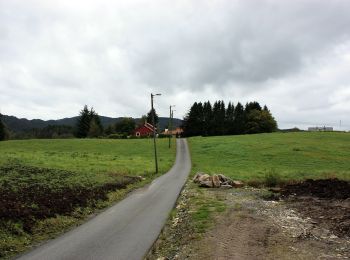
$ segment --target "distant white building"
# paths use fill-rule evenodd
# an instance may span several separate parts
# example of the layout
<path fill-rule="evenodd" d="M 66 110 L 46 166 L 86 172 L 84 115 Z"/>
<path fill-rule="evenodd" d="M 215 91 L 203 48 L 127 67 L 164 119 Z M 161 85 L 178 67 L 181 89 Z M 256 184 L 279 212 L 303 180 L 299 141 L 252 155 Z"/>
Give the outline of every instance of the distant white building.
<path fill-rule="evenodd" d="M 308 127 L 308 131 L 333 131 L 333 127 L 328 127 L 325 126 L 321 127 Z"/>

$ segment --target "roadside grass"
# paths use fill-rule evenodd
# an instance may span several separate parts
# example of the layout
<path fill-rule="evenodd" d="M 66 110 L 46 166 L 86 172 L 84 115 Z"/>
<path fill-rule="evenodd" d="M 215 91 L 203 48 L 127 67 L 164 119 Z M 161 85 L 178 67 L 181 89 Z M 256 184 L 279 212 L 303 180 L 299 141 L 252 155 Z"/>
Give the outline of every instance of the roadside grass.
<path fill-rule="evenodd" d="M 57 235 L 83 222 L 86 218 L 121 199 L 131 190 L 149 183 L 155 178 L 152 140 L 147 139 L 131 140 L 73 139 L 69 140 L 42 140 L 8 141 L 0 143 L 0 258 L 7 258 L 24 251 L 33 245 Z M 158 144 L 160 173 L 164 173 L 172 166 L 175 158 L 175 143 L 173 143 L 172 149 L 168 149 L 167 139 L 159 139 Z M 137 175 L 141 175 L 147 179 L 141 182 Z"/>
<path fill-rule="evenodd" d="M 232 178 L 256 184 L 267 182 L 272 186 L 279 182 L 305 179 L 310 178 L 323 178 L 336 177 L 342 179 L 350 179 L 350 133 L 322 132 L 311 133 L 309 132 L 303 132 L 301 133 L 279 133 L 232 136 L 208 137 L 193 137 L 189 139 L 193 167 L 192 172 L 193 174 L 200 171 L 211 174 L 216 173 L 222 173 Z"/>
<path fill-rule="evenodd" d="M 195 233 L 200 234 L 205 233 L 212 225 L 212 219 L 215 213 L 219 213 L 226 210 L 226 205 L 221 198 L 215 196 L 211 196 L 214 194 L 210 194 L 210 190 L 206 190 L 198 187 L 192 183 L 188 183 L 188 189 L 191 190 L 192 195 L 190 198 L 190 206 L 189 204 L 191 214 L 190 214 L 194 229 Z"/>

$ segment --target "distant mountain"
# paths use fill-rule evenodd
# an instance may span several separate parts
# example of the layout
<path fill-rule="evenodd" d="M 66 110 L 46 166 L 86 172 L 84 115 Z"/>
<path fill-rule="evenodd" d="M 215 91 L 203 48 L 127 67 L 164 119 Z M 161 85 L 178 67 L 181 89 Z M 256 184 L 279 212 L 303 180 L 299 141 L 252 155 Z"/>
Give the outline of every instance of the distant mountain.
<path fill-rule="evenodd" d="M 11 132 L 24 132 L 28 131 L 32 129 L 40 129 L 45 127 L 49 125 L 58 125 L 75 126 L 78 117 L 65 118 L 56 120 L 45 120 L 37 119 L 29 120 L 25 118 L 19 118 L 12 116 L 3 115 L 3 121 Z M 104 127 L 109 126 L 107 125 L 113 124 L 121 120 L 123 117 L 115 118 L 100 116 L 101 121 Z M 168 124 L 169 118 L 165 117 L 159 117 L 159 128 L 162 130 L 166 128 Z M 182 124 L 182 119 L 173 118 L 173 126 L 176 127 Z M 136 123 L 140 122 L 141 118 L 135 118 Z"/>

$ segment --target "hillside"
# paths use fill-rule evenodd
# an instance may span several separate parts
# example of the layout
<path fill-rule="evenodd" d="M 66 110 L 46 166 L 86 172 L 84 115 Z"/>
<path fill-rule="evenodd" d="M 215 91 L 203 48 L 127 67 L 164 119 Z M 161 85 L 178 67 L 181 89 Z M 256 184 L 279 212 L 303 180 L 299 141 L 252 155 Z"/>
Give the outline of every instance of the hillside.
<path fill-rule="evenodd" d="M 13 132 L 22 132 L 27 131 L 33 129 L 40 129 L 45 127 L 49 125 L 60 125 L 75 126 L 78 116 L 74 117 L 66 118 L 55 120 L 45 120 L 37 119 L 29 120 L 25 118 L 18 118 L 14 116 L 3 115 L 3 120 L 7 127 Z M 122 119 L 122 117 L 116 118 L 107 117 L 103 116 L 99 116 L 104 127 L 108 126 L 108 125 L 116 123 Z M 161 130 L 167 127 L 169 118 L 167 117 L 159 117 L 159 126 Z M 174 118 L 173 121 L 173 125 L 176 127 L 182 124 L 182 120 Z M 138 123 L 142 119 L 138 118 L 133 119 Z"/>
<path fill-rule="evenodd" d="M 335 177 L 343 179 L 350 179 L 350 149 L 346 144 L 350 142 L 350 134 L 337 132 L 296 132 L 294 133 L 280 133 L 230 136 L 204 137 L 195 137 L 189 138 L 189 142 L 191 149 L 193 164 L 193 173 L 197 172 L 214 173 L 222 173 L 234 179 L 249 181 L 258 181 L 262 182 L 268 174 L 277 176 L 285 180 L 296 180 L 310 178 L 322 178 Z"/>

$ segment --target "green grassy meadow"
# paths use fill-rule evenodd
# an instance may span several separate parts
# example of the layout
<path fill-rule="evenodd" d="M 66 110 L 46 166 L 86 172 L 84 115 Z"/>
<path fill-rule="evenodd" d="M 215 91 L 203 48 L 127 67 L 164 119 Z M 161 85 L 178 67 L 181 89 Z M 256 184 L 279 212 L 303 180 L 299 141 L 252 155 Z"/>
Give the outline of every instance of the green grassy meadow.
<path fill-rule="evenodd" d="M 0 258 L 7 258 L 25 250 L 35 243 L 54 237 L 58 234 L 81 222 L 89 215 L 123 198 L 131 189 L 144 185 L 156 177 L 154 162 L 153 139 L 128 139 L 124 140 L 96 139 L 71 139 L 49 140 L 28 140 L 0 142 Z M 159 159 L 159 172 L 164 173 L 171 168 L 175 160 L 176 149 L 174 139 L 172 149 L 168 149 L 168 139 L 158 139 L 157 144 Z M 139 174 L 147 179 L 140 182 Z"/>
<path fill-rule="evenodd" d="M 43 140 L 33 139 L 31 140 L 17 140 L 0 142 L 0 166 L 10 162 L 17 162 L 27 165 L 47 168 L 51 168 L 74 171 L 82 173 L 104 174 L 108 172 L 113 172 L 136 175 L 142 175 L 154 172 L 154 164 L 153 139 L 53 139 Z M 168 139 L 158 139 L 157 144 L 159 159 L 159 172 L 166 172 L 173 164 L 175 157 L 175 144 L 172 149 L 168 149 Z"/>
<path fill-rule="evenodd" d="M 276 174 L 285 180 L 298 180 L 308 178 L 321 178 L 336 177 L 344 179 L 350 179 L 350 133 L 322 132 L 300 132 L 298 133 L 279 133 L 233 136 L 207 137 L 194 137 L 189 139 L 193 165 L 192 172 L 222 173 L 235 179 L 250 181 L 262 181 L 268 173 Z"/>

